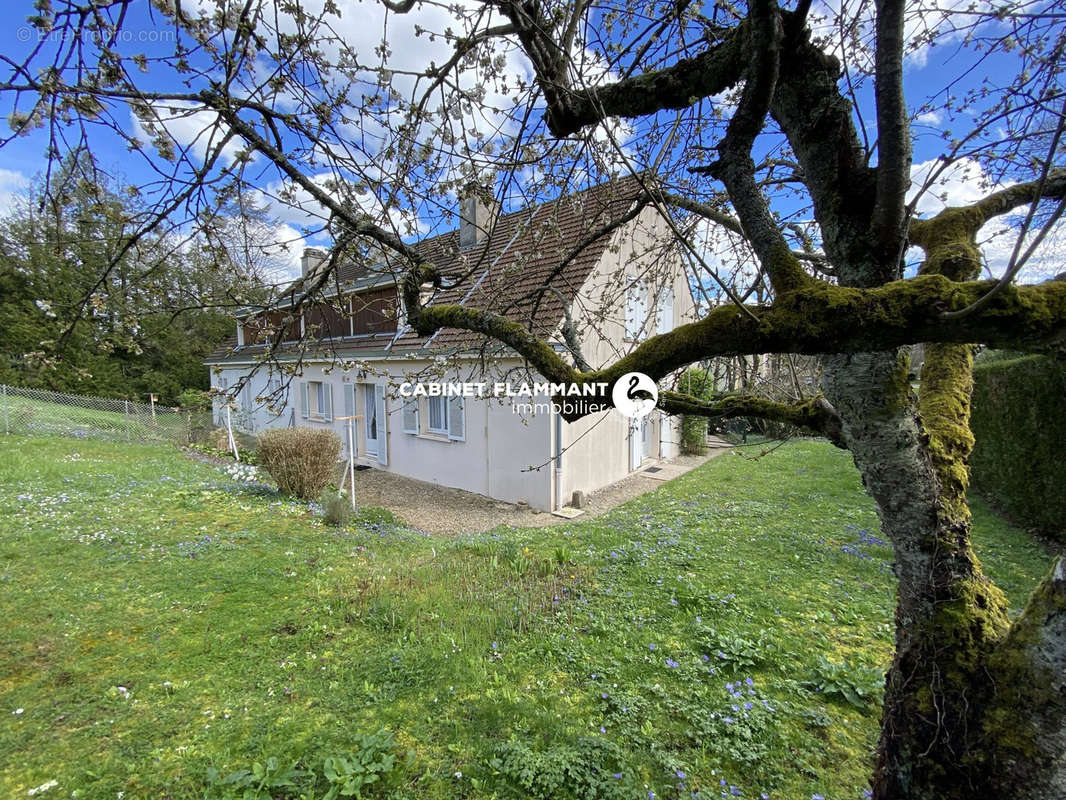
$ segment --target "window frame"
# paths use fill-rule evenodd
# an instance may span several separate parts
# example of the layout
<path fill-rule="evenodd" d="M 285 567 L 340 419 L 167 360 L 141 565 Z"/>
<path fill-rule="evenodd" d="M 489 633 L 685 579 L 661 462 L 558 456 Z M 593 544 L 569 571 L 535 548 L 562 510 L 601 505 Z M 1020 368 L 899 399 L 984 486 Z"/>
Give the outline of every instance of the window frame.
<path fill-rule="evenodd" d="M 433 434 L 447 436 L 449 435 L 449 408 L 448 397 L 440 396 L 432 396 L 426 398 L 427 409 L 426 420 L 426 432 Z M 433 408 L 434 402 L 440 402 L 440 407 L 441 427 L 433 427 Z"/>

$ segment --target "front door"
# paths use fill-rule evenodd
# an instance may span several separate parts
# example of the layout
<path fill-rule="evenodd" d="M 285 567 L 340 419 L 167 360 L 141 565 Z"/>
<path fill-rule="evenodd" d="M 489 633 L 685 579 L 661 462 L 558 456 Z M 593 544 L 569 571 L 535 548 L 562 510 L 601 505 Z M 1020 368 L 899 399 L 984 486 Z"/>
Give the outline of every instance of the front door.
<path fill-rule="evenodd" d="M 377 404 L 375 400 L 375 389 L 373 384 L 362 384 L 364 416 L 365 451 L 367 455 L 378 455 L 378 433 Z"/>
<path fill-rule="evenodd" d="M 641 422 L 642 459 L 649 459 L 652 455 L 652 424 L 648 415 L 641 418 Z"/>

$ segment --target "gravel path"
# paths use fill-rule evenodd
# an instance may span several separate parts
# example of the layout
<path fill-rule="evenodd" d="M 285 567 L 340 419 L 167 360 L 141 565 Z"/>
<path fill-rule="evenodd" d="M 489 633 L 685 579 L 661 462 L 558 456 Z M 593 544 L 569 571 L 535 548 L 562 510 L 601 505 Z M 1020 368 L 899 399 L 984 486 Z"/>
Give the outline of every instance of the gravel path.
<path fill-rule="evenodd" d="M 481 532 L 504 524 L 521 527 L 539 527 L 565 523 L 570 521 L 545 512 L 538 512 L 461 490 L 443 487 L 376 469 L 369 469 L 355 472 L 357 504 L 386 508 L 413 527 L 437 535 L 453 535 L 466 532 Z M 625 502 L 662 486 L 663 482 L 637 472 L 590 495 L 583 515 L 576 519 L 582 521 L 600 515 Z M 707 456 L 683 456 L 668 463 L 691 469 L 731 449 L 729 443 L 713 440 Z"/>

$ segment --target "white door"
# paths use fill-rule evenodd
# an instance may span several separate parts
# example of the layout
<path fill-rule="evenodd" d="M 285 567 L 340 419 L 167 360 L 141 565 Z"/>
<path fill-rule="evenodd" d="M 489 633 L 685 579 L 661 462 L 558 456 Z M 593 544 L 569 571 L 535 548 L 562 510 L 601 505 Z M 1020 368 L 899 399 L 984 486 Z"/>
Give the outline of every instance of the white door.
<path fill-rule="evenodd" d="M 375 388 L 373 384 L 362 384 L 364 416 L 365 454 L 376 456 L 378 452 L 378 432 L 377 405 L 375 397 Z"/>

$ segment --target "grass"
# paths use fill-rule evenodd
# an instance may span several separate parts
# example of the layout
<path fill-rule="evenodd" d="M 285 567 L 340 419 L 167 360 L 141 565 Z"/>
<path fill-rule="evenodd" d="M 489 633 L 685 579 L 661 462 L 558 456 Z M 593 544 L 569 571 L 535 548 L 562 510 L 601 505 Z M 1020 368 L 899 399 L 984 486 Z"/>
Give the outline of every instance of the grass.
<path fill-rule="evenodd" d="M 403 798 L 680 797 L 861 798 L 877 733 L 881 676 L 891 653 L 893 582 L 873 509 L 846 454 L 818 442 L 795 442 L 758 461 L 727 455 L 598 519 L 552 529 L 506 529 L 442 540 L 408 530 L 384 512 L 364 510 L 344 529 L 325 527 L 312 509 L 160 446 L 3 437 L 0 451 L 0 796 L 17 797 L 55 780 L 45 797 L 238 797 L 248 786 L 275 786 L 248 797 L 306 797 L 321 798 L 347 774 L 381 777 L 362 796 Z M 1049 566 L 1042 549 L 977 505 L 978 552 L 1017 608 Z"/>
<path fill-rule="evenodd" d="M 109 411 L 16 396 L 9 394 L 4 398 L 0 421 L 4 430 L 16 435 L 57 436 L 80 438 L 107 438 L 115 440 L 134 440 L 186 442 L 189 436 L 189 424 L 184 414 L 175 412 L 168 408 L 159 407 L 154 418 L 140 409 L 140 404 L 133 404 L 134 411 L 127 415 L 121 411 Z M 120 405 L 122 401 L 101 399 L 98 402 Z"/>

